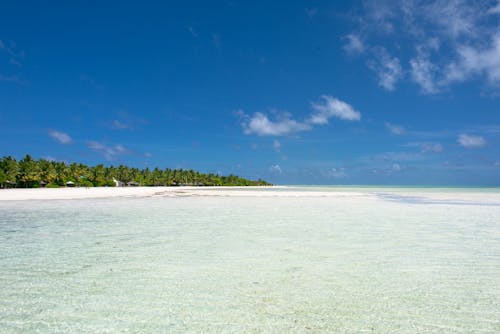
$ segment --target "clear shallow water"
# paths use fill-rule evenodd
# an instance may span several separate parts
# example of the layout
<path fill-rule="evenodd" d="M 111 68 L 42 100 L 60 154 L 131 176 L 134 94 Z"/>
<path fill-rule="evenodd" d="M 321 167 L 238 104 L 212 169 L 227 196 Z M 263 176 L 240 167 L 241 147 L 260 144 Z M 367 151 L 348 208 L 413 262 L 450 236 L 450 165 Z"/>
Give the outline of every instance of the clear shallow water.
<path fill-rule="evenodd" d="M 0 205 L 0 333 L 37 332 L 103 332 L 282 333 L 286 332 L 313 333 L 325 332 L 350 333 L 499 333 L 500 326 L 500 206 L 458 202 L 412 201 L 384 189 L 380 196 L 327 198 L 243 197 L 128 198 L 89 200 L 5 202 Z"/>

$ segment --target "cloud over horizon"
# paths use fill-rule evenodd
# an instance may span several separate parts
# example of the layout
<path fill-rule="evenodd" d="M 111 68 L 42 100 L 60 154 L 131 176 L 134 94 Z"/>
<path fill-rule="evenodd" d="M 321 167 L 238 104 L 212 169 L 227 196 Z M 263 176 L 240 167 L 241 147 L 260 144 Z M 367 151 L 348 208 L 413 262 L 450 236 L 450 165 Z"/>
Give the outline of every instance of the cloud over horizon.
<path fill-rule="evenodd" d="M 48 133 L 51 138 L 52 138 L 61 144 L 66 145 L 71 144 L 73 143 L 73 139 L 66 133 L 60 131 L 54 130 L 50 130 Z"/>
<path fill-rule="evenodd" d="M 320 102 L 312 103 L 312 109 L 315 111 L 308 120 L 307 122 L 313 124 L 319 125 L 323 125 L 328 124 L 329 118 L 337 118 L 342 120 L 353 121 L 359 121 L 361 118 L 361 113 L 355 110 L 352 106 L 345 102 L 327 95 L 323 95 Z"/>
<path fill-rule="evenodd" d="M 315 125 L 325 125 L 329 123 L 329 119 L 336 118 L 346 121 L 359 121 L 361 118 L 361 113 L 355 110 L 350 104 L 328 95 L 323 95 L 319 102 L 312 103 L 311 107 L 313 111 L 304 121 L 298 121 L 292 118 L 291 114 L 284 112 L 280 112 L 274 111 L 275 120 L 271 120 L 267 115 L 261 112 L 257 112 L 250 116 L 239 109 L 236 113 L 244 120 L 241 124 L 245 134 L 255 134 L 261 136 L 281 136 L 299 132 L 311 130 Z"/>
<path fill-rule="evenodd" d="M 130 150 L 121 145 L 119 145 L 109 146 L 103 143 L 96 141 L 87 141 L 87 147 L 92 150 L 102 155 L 107 160 L 113 160 L 118 156 L 130 153 Z"/>
<path fill-rule="evenodd" d="M 469 149 L 482 147 L 486 145 L 486 141 L 483 137 L 474 135 L 464 134 L 460 134 L 458 137 L 457 142 L 463 147 Z"/>

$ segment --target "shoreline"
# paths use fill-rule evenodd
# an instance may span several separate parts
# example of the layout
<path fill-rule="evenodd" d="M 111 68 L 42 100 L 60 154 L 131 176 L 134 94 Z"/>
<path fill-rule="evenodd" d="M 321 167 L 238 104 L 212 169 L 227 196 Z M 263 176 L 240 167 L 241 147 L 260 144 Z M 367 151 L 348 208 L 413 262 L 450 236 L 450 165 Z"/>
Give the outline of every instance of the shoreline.
<path fill-rule="evenodd" d="M 258 186 L 234 187 L 212 186 L 203 187 L 189 186 L 170 187 L 164 186 L 158 186 L 156 187 L 78 187 L 48 188 L 22 188 L 0 189 L 0 202 L 5 201 L 47 200 L 85 199 L 100 198 L 135 197 L 139 198 L 144 197 L 153 197 L 157 196 L 174 197 L 180 197 L 183 195 L 196 195 L 202 189 L 219 191 L 226 188 L 239 189 L 247 188 L 260 189 L 273 187 L 278 188 L 275 186 Z"/>
<path fill-rule="evenodd" d="M 121 198 L 146 198 L 169 197 L 350 197 L 365 196 L 370 195 L 363 191 L 309 191 L 287 190 L 294 187 L 280 186 L 208 186 L 203 187 L 191 186 L 180 186 L 176 187 L 159 186 L 155 187 L 109 187 L 41 188 L 22 188 L 0 189 L 0 202 L 40 200 L 67 200 L 90 199 Z"/>
<path fill-rule="evenodd" d="M 430 190 L 415 188 L 370 188 L 362 187 L 358 189 L 352 188 L 336 188 L 326 189 L 302 188 L 290 186 L 237 186 L 233 187 L 221 186 L 212 186 L 202 187 L 190 186 L 170 187 L 160 186 L 158 187 L 92 187 L 86 188 L 82 187 L 70 188 L 17 188 L 0 190 L 0 202 L 40 200 L 67 200 L 90 199 L 121 198 L 150 198 L 167 197 L 171 198 L 192 197 L 251 197 L 274 198 L 331 198 L 368 199 L 405 202 L 411 204 L 427 203 L 431 202 L 439 204 L 500 205 L 500 192 L 462 191 L 448 191 L 451 189 Z"/>

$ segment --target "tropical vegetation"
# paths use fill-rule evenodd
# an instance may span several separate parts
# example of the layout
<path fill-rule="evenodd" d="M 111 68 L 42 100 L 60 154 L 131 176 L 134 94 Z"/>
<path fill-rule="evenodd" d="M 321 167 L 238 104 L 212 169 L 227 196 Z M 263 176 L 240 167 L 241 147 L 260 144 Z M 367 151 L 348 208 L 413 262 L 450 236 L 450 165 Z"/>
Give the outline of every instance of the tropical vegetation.
<path fill-rule="evenodd" d="M 207 186 L 252 186 L 269 185 L 271 184 L 261 179 L 254 181 L 233 175 L 223 176 L 212 173 L 202 173 L 193 170 L 179 169 L 161 169 L 157 168 L 151 169 L 147 168 L 141 169 L 122 165 L 114 166 L 106 166 L 102 164 L 90 166 L 80 163 L 69 163 L 44 159 L 35 160 L 29 155 L 18 161 L 10 155 L 0 158 L 0 188 L 7 188 L 19 187 L 24 188 L 77 186 L 90 187 L 126 185 L 153 186 L 177 186 L 184 185 Z"/>

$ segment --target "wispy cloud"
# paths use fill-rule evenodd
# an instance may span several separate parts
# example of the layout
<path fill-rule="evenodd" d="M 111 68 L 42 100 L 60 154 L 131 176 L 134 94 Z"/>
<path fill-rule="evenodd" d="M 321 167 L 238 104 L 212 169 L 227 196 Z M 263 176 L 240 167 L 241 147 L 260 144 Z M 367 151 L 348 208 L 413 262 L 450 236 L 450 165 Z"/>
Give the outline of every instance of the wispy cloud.
<path fill-rule="evenodd" d="M 361 162 L 369 164 L 375 162 L 381 163 L 394 162 L 400 162 L 417 161 L 422 159 L 422 154 L 413 152 L 382 152 L 384 153 L 373 154 L 375 155 L 362 156 L 357 159 Z"/>
<path fill-rule="evenodd" d="M 196 38 L 199 37 L 199 33 L 197 31 L 194 27 L 195 26 L 190 26 L 186 29 L 191 33 L 192 36 Z"/>
<path fill-rule="evenodd" d="M 312 124 L 321 125 L 328 124 L 329 119 L 333 117 L 338 118 L 342 120 L 353 121 L 359 121 L 361 118 L 361 113 L 355 110 L 352 106 L 347 103 L 331 96 L 323 95 L 320 101 L 312 104 L 312 108 L 315 112 L 311 116 L 308 122 Z"/>
<path fill-rule="evenodd" d="M 347 41 L 346 42 L 343 46 L 343 48 L 347 53 L 352 54 L 360 54 L 364 52 L 365 50 L 365 46 L 362 40 L 359 35 L 355 34 L 348 34 L 343 38 Z"/>
<path fill-rule="evenodd" d="M 7 57 L 9 63 L 16 66 L 14 68 L 18 68 L 22 66 L 22 62 L 25 57 L 24 51 L 18 51 L 14 42 L 7 43 L 1 40 L 0 41 L 0 58 Z M 0 82 L 4 82 L 16 84 L 21 85 L 27 85 L 29 81 L 22 79 L 18 74 L 4 74 L 0 73 Z"/>
<path fill-rule="evenodd" d="M 424 143 L 420 143 L 421 151 L 424 153 L 439 153 L 443 151 L 443 145 L 439 143 L 432 143 L 426 142 Z"/>
<path fill-rule="evenodd" d="M 245 134 L 255 134 L 261 136 L 282 136 L 313 129 L 317 125 L 325 125 L 329 123 L 329 119 L 336 118 L 347 121 L 359 121 L 361 118 L 361 113 L 357 111 L 349 104 L 331 96 L 323 95 L 319 102 L 315 102 L 311 104 L 312 112 L 304 121 L 298 121 L 294 119 L 290 113 L 275 111 L 271 111 L 275 118 L 271 120 L 268 115 L 261 112 L 256 112 L 251 116 L 239 109 L 236 113 L 243 121 L 241 125 Z"/>
<path fill-rule="evenodd" d="M 112 120 L 110 123 L 110 128 L 114 130 L 135 130 L 142 129 L 140 128 L 148 123 L 148 121 L 142 118 L 137 117 L 126 112 L 118 112 L 117 115 L 117 119 Z"/>
<path fill-rule="evenodd" d="M 87 143 L 87 147 L 92 150 L 100 154 L 106 158 L 106 160 L 113 160 L 118 156 L 130 153 L 130 150 L 121 145 L 119 145 L 109 146 L 103 143 L 96 141 L 88 141 Z"/>
<path fill-rule="evenodd" d="M 464 134 L 460 134 L 458 137 L 457 142 L 462 146 L 467 149 L 478 148 L 482 147 L 486 145 L 486 141 L 483 137 L 474 135 Z"/>
<path fill-rule="evenodd" d="M 422 46 L 417 48 L 417 56 L 413 58 L 409 61 L 411 69 L 411 74 L 412 80 L 420 86 L 421 90 L 424 94 L 434 94 L 439 92 L 436 81 L 436 75 L 439 68 L 429 60 L 429 53 Z"/>
<path fill-rule="evenodd" d="M 451 84 L 481 78 L 491 87 L 496 90 L 500 89 L 500 33 L 498 29 L 500 22 L 500 4 L 489 0 L 466 1 L 458 0 L 417 0 L 395 1 L 390 0 L 372 1 L 366 0 L 360 14 L 356 19 L 357 28 L 348 35 L 354 36 L 363 35 L 365 42 L 376 46 L 368 49 L 365 53 L 369 58 L 368 65 L 378 76 L 380 86 L 387 90 L 395 90 L 397 81 L 403 78 L 403 73 L 409 72 L 409 78 L 419 86 L 423 94 L 437 94 L 447 90 Z M 390 56 L 390 53 L 400 52 L 400 40 L 405 40 L 417 46 L 414 53 L 403 53 L 405 59 Z"/>
<path fill-rule="evenodd" d="M 387 122 L 386 121 L 385 126 L 392 134 L 398 135 L 402 135 L 406 133 L 406 132 L 405 128 L 399 125 L 394 124 Z"/>
<path fill-rule="evenodd" d="M 375 57 L 368 62 L 368 66 L 377 74 L 379 86 L 383 87 L 386 91 L 391 91 L 395 90 L 397 82 L 403 77 L 403 73 L 400 61 L 397 57 L 392 57 L 385 48 L 381 47 L 375 49 Z"/>
<path fill-rule="evenodd" d="M 278 140 L 274 140 L 273 143 L 273 147 L 276 152 L 280 152 L 281 148 L 281 144 Z"/>
<path fill-rule="evenodd" d="M 407 147 L 416 147 L 420 149 L 421 153 L 439 153 L 443 152 L 444 148 L 442 144 L 441 143 L 431 142 L 413 142 L 402 145 L 402 146 Z"/>
<path fill-rule="evenodd" d="M 18 51 L 16 47 L 15 43 L 8 43 L 8 44 L 1 40 L 0 41 L 0 52 L 3 51 L 7 54 L 10 63 L 17 66 L 22 66 L 22 61 L 25 57 L 25 52 L 23 51 Z"/>
<path fill-rule="evenodd" d="M 346 168 L 331 168 L 324 171 L 323 176 L 327 178 L 341 179 L 344 178 L 348 177 L 348 175 L 345 169 Z"/>
<path fill-rule="evenodd" d="M 272 165 L 269 167 L 269 171 L 273 173 L 281 174 L 282 173 L 282 169 L 281 169 L 280 165 L 276 164 L 277 165 Z"/>
<path fill-rule="evenodd" d="M 500 1 L 498 0 L 497 0 L 497 4 L 489 9 L 487 12 L 489 14 L 495 15 L 494 14 L 500 15 Z"/>
<path fill-rule="evenodd" d="M 286 113 L 279 113 L 276 120 L 270 120 L 267 115 L 259 112 L 257 112 L 251 117 L 240 111 L 240 115 L 245 119 L 242 124 L 245 134 L 254 134 L 262 136 L 281 136 L 302 131 L 310 130 L 311 126 L 308 124 L 302 123 L 292 119 L 290 114 Z"/>
<path fill-rule="evenodd" d="M 7 76 L 0 74 L 0 81 L 5 82 L 12 83 L 20 85 L 27 85 L 28 83 L 28 81 L 21 79 L 19 76 L 15 75 L 11 76 Z"/>
<path fill-rule="evenodd" d="M 467 45 L 462 45 L 458 47 L 457 52 L 459 56 L 457 61 L 451 63 L 446 67 L 445 78 L 444 77 L 445 82 L 464 81 L 469 79 L 474 76 L 485 76 L 490 84 L 497 87 L 500 87 L 500 33 L 492 37 L 490 44 L 485 47 L 475 47 Z"/>
<path fill-rule="evenodd" d="M 401 164 L 397 163 L 394 163 L 390 165 L 381 166 L 370 169 L 372 173 L 378 175 L 384 175 L 389 177 L 397 174 L 404 171 L 406 169 Z"/>
<path fill-rule="evenodd" d="M 66 133 L 60 131 L 54 130 L 50 130 L 48 133 L 49 136 L 61 144 L 67 145 L 73 143 L 73 139 Z"/>
<path fill-rule="evenodd" d="M 125 129 L 129 129 L 129 125 L 126 124 L 118 120 L 113 120 L 111 123 L 111 128 L 114 129 L 121 130 Z"/>

